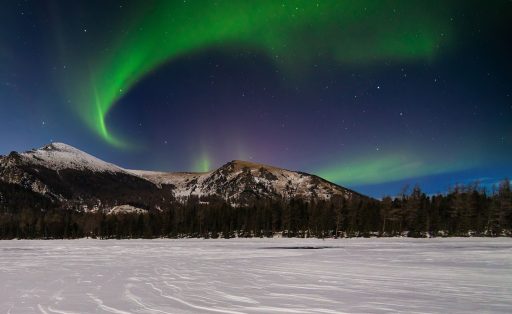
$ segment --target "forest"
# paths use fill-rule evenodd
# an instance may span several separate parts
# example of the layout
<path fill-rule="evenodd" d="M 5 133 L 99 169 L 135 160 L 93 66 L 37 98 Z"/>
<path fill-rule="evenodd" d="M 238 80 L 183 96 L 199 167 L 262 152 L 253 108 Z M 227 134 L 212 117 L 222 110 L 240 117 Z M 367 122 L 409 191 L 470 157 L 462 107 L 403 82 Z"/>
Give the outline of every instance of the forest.
<path fill-rule="evenodd" d="M 206 238 L 263 237 L 281 236 L 286 237 L 379 237 L 402 236 L 415 237 L 480 236 L 512 236 L 512 196 L 510 180 L 506 179 L 490 191 L 476 184 L 458 185 L 445 194 L 427 195 L 417 186 L 411 189 L 406 189 L 396 197 L 385 197 L 380 200 L 362 197 L 348 200 L 341 197 L 334 197 L 330 201 L 306 202 L 300 199 L 278 200 L 263 200 L 246 207 L 234 207 L 219 199 L 201 199 L 190 197 L 186 203 L 172 202 L 160 210 L 137 214 L 133 213 L 111 214 L 101 209 L 94 212 L 89 212 L 65 209 L 60 205 L 56 205 L 35 194 L 24 194 L 12 186 L 3 186 L 0 192 L 0 239 L 68 239 L 88 237 L 103 239 L 146 238 L 171 238 L 194 237 Z M 9 200 L 11 195 L 17 195 L 15 203 Z"/>

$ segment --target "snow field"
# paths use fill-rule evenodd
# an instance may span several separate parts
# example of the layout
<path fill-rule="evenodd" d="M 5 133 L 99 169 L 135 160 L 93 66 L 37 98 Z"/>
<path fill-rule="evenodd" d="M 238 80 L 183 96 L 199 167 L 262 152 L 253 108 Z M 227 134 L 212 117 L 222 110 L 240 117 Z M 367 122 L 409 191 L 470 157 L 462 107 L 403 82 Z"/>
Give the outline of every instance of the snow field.
<path fill-rule="evenodd" d="M 512 238 L 485 238 L 407 239 L 390 238 L 386 239 L 241 239 L 219 240 L 186 239 L 180 240 L 28 240 L 0 241 L 0 313 L 215 313 L 470 313 L 477 312 L 510 313 L 512 309 Z"/>

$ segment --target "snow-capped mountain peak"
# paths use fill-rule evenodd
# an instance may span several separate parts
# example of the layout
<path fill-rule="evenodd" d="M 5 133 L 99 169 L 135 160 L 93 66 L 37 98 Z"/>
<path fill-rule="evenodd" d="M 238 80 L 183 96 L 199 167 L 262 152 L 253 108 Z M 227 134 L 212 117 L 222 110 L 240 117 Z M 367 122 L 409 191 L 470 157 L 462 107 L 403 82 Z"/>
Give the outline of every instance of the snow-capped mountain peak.
<path fill-rule="evenodd" d="M 38 149 L 36 149 L 19 154 L 24 162 L 46 167 L 53 170 L 73 169 L 78 170 L 88 170 L 96 172 L 103 172 L 107 171 L 112 172 L 120 172 L 124 170 L 117 166 L 99 159 L 72 146 L 62 143 L 54 143 L 48 144 Z"/>

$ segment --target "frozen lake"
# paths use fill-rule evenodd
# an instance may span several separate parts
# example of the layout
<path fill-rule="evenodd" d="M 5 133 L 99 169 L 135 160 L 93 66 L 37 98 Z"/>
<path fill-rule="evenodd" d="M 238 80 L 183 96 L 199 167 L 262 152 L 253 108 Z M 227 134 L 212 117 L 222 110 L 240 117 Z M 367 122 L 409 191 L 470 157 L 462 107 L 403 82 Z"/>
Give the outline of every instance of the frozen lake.
<path fill-rule="evenodd" d="M 483 312 L 512 313 L 512 238 L 491 239 L 479 238 L 457 239 L 341 239 L 317 240 L 313 239 L 149 240 L 108 240 L 0 241 L 0 313 L 281 313 L 462 313 Z"/>

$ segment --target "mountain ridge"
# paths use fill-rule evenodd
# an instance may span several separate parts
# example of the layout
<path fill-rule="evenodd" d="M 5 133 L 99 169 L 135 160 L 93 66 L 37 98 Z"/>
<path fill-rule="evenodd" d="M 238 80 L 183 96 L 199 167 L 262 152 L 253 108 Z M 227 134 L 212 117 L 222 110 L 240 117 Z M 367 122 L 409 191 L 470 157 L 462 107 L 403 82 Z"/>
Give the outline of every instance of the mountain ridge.
<path fill-rule="evenodd" d="M 6 156 L 0 156 L 0 182 L 18 185 L 58 202 L 76 205 L 83 203 L 96 203 L 111 207 L 126 204 L 137 204 L 146 209 L 159 209 L 172 199 L 183 203 L 192 198 L 204 199 L 219 198 L 234 206 L 246 206 L 265 199 L 279 199 L 286 200 L 297 198 L 307 202 L 328 200 L 335 196 L 347 199 L 365 196 L 314 175 L 303 172 L 284 169 L 269 165 L 240 160 L 233 160 L 212 171 L 206 172 L 169 172 L 126 169 L 95 157 L 72 146 L 57 142 L 21 153 L 13 152 Z"/>

